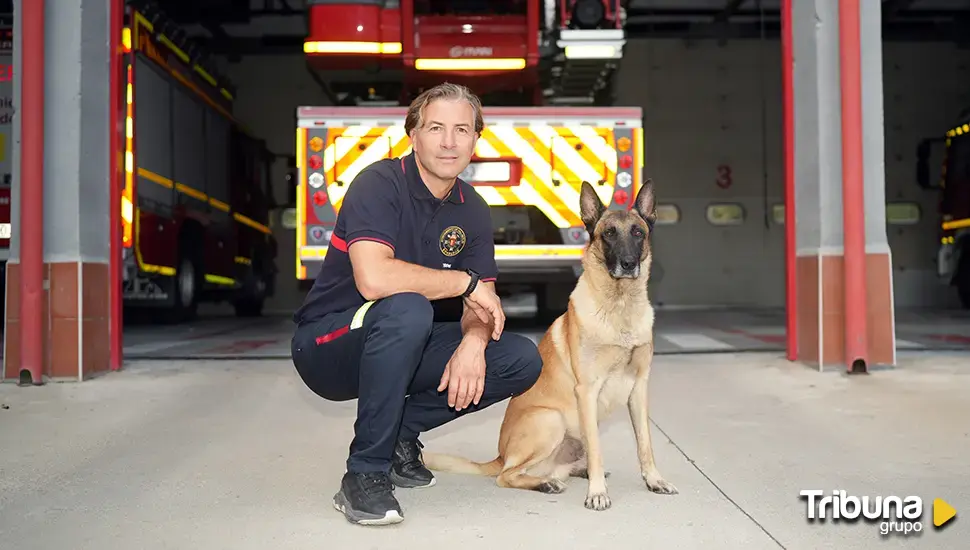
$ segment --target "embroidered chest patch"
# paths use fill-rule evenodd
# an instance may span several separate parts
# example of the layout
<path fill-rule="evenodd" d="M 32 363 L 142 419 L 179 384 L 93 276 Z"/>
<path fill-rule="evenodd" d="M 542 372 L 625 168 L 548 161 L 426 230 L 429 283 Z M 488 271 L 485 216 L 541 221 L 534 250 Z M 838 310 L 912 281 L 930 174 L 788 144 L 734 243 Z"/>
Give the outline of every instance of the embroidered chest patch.
<path fill-rule="evenodd" d="M 448 226 L 441 234 L 439 238 L 439 248 L 443 255 L 447 257 L 453 257 L 460 253 L 466 243 L 466 236 L 464 231 L 458 226 Z"/>

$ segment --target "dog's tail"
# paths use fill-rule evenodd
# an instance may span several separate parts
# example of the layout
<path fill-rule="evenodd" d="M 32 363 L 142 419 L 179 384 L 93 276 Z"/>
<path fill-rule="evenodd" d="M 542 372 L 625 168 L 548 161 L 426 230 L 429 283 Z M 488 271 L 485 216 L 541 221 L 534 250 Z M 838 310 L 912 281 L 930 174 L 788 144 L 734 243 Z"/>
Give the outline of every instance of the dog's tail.
<path fill-rule="evenodd" d="M 423 452 L 422 456 L 425 466 L 431 470 L 435 471 L 496 477 L 502 471 L 503 463 L 501 457 L 497 457 L 492 461 L 484 463 L 480 463 L 461 457 L 443 454 Z"/>

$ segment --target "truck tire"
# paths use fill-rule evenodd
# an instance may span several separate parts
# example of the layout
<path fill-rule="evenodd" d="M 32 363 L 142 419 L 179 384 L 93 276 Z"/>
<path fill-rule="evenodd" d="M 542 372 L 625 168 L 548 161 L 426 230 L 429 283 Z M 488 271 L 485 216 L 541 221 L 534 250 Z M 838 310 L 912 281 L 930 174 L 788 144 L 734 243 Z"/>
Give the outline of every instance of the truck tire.
<path fill-rule="evenodd" d="M 956 275 L 956 283 L 958 294 L 962 307 L 966 309 L 970 309 L 970 238 L 964 238 L 961 250 L 959 262 Z"/>
<path fill-rule="evenodd" d="M 234 303 L 235 313 L 237 317 L 260 317 L 262 313 L 269 284 L 262 272 L 254 270 L 250 276 L 242 295 Z"/>
<path fill-rule="evenodd" d="M 200 291 L 202 290 L 203 274 L 201 268 L 202 263 L 196 247 L 184 241 L 179 251 L 179 259 L 173 283 L 173 300 L 170 315 L 170 320 L 177 323 L 192 320 L 196 317 Z"/>

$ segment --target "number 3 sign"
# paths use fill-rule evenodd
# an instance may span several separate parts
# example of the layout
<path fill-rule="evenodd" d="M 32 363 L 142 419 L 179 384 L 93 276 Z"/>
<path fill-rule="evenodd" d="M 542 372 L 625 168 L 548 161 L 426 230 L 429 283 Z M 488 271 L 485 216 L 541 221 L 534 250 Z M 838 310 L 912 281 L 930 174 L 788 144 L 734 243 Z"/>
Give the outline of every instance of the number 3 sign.
<path fill-rule="evenodd" d="M 733 182 L 732 178 L 731 167 L 725 164 L 722 164 L 717 167 L 717 172 L 718 176 L 715 180 L 716 185 L 722 189 L 726 189 L 730 188 Z"/>

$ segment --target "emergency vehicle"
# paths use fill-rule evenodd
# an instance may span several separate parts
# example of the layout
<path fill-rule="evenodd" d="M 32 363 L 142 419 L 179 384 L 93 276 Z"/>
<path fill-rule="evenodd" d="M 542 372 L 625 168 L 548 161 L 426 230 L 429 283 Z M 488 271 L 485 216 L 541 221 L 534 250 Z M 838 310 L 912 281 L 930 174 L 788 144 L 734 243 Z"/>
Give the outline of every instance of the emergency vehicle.
<path fill-rule="evenodd" d="M 13 125 L 14 110 L 13 105 L 14 77 L 12 16 L 8 14 L 0 14 L 0 288 L 6 288 L 6 265 L 9 258 L 11 233 L 12 233 L 11 216 L 12 159 Z M 5 302 L 5 292 L 0 292 L 0 310 Z"/>
<path fill-rule="evenodd" d="M 630 209 L 641 181 L 643 163 L 641 109 L 630 107 L 486 107 L 483 114 L 486 122 L 470 165 L 461 176 L 491 205 L 500 282 L 539 286 L 558 283 L 574 284 L 588 237 L 579 215 L 579 189 L 583 180 L 590 182 L 604 202 L 614 209 Z M 320 270 L 343 198 L 355 176 L 364 168 L 379 159 L 400 157 L 411 153 L 411 143 L 404 130 L 405 107 L 300 107 L 297 114 L 297 187 L 296 271 L 298 280 L 312 280 Z"/>
<path fill-rule="evenodd" d="M 941 244 L 938 253 L 938 275 L 949 284 L 955 286 L 962 306 L 970 310 L 970 108 L 958 118 L 958 123 L 948 130 L 943 138 L 924 140 L 918 149 L 918 180 L 922 187 L 939 189 L 940 238 Z M 928 159 L 931 145 L 935 141 L 942 141 L 945 146 L 939 184 L 930 187 L 929 178 Z"/>
<path fill-rule="evenodd" d="M 260 315 L 265 298 L 274 294 L 276 243 L 269 225 L 272 196 L 269 171 L 274 158 L 263 142 L 250 135 L 232 114 L 232 86 L 203 61 L 196 46 L 183 40 L 183 33 L 151 3 L 131 2 L 126 11 L 126 26 L 122 42 L 124 49 L 124 172 L 121 205 L 123 256 L 123 298 L 125 307 L 162 307 L 177 321 L 193 316 L 200 301 L 232 301 L 238 316 Z"/>
<path fill-rule="evenodd" d="M 483 99 L 486 126 L 479 140 L 470 167 L 461 175 L 491 205 L 500 288 L 523 284 L 536 291 L 539 317 L 560 313 L 578 274 L 587 236 L 579 215 L 579 193 L 582 180 L 590 182 L 610 209 L 630 208 L 641 183 L 643 159 L 642 112 L 638 107 L 612 107 L 612 84 L 625 41 L 623 8 L 618 0 L 505 0 L 497 2 L 470 0 L 308 0 L 308 33 L 303 46 L 310 68 L 325 73 L 329 89 L 343 98 L 337 107 L 302 106 L 296 112 L 297 203 L 296 208 L 296 278 L 311 282 L 321 267 L 342 199 L 357 174 L 369 163 L 410 153 L 410 142 L 403 128 L 407 104 L 424 89 L 444 81 L 467 85 Z"/>

